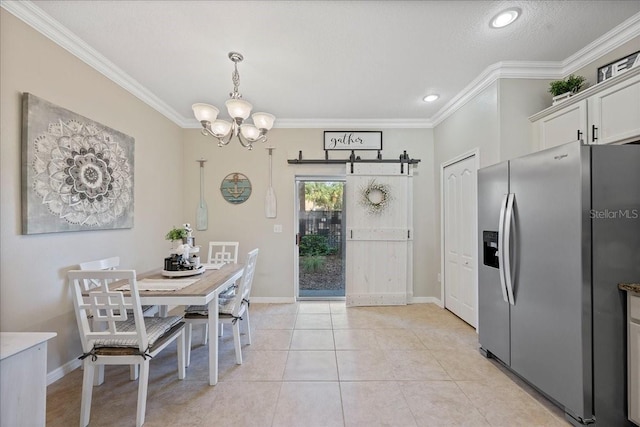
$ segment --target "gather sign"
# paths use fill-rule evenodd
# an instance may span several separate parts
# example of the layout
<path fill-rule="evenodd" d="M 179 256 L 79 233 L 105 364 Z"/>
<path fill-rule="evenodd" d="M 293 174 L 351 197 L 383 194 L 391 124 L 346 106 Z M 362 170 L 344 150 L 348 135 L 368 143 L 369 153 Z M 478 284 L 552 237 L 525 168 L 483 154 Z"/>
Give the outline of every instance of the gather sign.
<path fill-rule="evenodd" d="M 382 131 L 324 131 L 324 150 L 382 150 Z"/>

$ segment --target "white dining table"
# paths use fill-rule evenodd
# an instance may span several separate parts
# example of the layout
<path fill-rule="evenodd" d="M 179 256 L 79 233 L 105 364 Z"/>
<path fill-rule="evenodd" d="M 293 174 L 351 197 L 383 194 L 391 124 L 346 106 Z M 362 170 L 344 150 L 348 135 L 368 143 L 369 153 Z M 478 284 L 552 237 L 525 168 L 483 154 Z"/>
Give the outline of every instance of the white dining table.
<path fill-rule="evenodd" d="M 241 264 L 226 264 L 219 269 L 205 270 L 202 274 L 188 277 L 172 278 L 163 276 L 161 269 L 137 275 L 138 282 L 153 281 L 157 288 L 161 288 L 160 281 L 167 281 L 167 289 L 139 290 L 141 305 L 158 305 L 162 306 L 185 305 L 208 305 L 208 311 L 209 385 L 215 385 L 218 381 L 218 338 L 217 329 L 219 311 L 218 306 L 219 294 L 235 283 L 243 274 L 245 267 Z M 175 290 L 169 290 L 172 281 L 178 282 L 185 279 L 195 279 L 193 283 Z"/>

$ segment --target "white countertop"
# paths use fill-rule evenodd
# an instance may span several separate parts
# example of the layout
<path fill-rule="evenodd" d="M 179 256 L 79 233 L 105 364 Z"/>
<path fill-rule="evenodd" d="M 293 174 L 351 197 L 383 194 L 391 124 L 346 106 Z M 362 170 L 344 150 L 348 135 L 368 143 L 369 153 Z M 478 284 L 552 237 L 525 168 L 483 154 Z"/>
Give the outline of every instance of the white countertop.
<path fill-rule="evenodd" d="M 0 332 L 0 360 L 7 358 L 27 349 L 57 336 L 57 333 L 53 332 Z"/>

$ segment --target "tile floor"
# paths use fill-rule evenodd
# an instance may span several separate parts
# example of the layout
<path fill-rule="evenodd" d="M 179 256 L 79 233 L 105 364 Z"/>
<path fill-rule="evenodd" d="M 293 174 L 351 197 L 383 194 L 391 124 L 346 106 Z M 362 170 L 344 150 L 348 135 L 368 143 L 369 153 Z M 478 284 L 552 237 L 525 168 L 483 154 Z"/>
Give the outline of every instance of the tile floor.
<path fill-rule="evenodd" d="M 152 361 L 145 426 L 330 426 L 566 426 L 561 411 L 495 362 L 479 355 L 476 331 L 447 311 L 432 304 L 418 304 L 406 306 L 346 308 L 344 302 L 314 302 L 292 304 L 251 304 L 253 345 L 243 347 L 244 365 L 235 365 L 232 334 L 226 331 L 220 342 L 220 382 L 212 388 L 207 381 L 207 348 L 201 344 L 196 330 L 191 363 L 184 381 L 177 380 L 175 348 L 169 348 Z M 106 369 L 104 384 L 94 389 L 90 426 L 134 426 L 135 420 L 137 382 L 128 381 L 128 367 L 110 366 Z M 78 425 L 82 372 L 79 368 L 47 388 L 47 426 L 69 426 Z"/>

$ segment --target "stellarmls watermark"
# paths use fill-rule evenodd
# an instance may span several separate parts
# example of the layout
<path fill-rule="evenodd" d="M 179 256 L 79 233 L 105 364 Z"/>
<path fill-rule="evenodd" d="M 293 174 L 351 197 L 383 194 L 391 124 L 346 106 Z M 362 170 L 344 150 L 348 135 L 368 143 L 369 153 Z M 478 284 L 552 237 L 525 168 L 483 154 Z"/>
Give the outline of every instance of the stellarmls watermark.
<path fill-rule="evenodd" d="M 593 219 L 640 219 L 640 209 L 621 209 L 613 210 L 607 209 L 601 210 L 592 209 L 590 212 L 590 218 Z"/>

